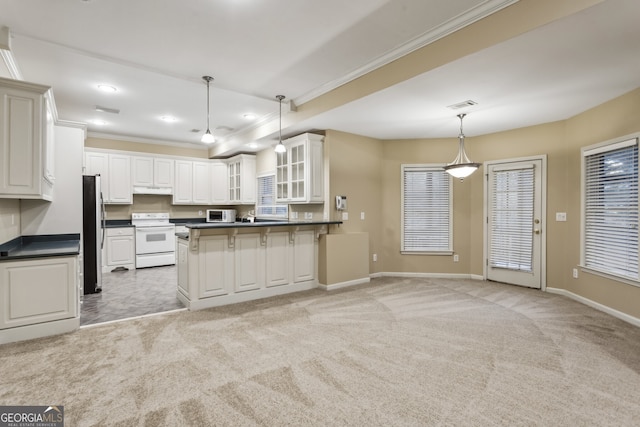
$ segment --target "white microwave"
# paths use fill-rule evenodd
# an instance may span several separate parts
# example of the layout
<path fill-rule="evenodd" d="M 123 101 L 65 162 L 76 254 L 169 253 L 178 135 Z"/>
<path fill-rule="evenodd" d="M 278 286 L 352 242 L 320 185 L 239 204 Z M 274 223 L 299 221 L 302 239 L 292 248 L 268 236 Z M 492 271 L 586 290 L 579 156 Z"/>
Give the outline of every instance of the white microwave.
<path fill-rule="evenodd" d="M 236 209 L 210 209 L 206 211 L 206 222 L 220 222 L 231 223 L 236 221 Z"/>

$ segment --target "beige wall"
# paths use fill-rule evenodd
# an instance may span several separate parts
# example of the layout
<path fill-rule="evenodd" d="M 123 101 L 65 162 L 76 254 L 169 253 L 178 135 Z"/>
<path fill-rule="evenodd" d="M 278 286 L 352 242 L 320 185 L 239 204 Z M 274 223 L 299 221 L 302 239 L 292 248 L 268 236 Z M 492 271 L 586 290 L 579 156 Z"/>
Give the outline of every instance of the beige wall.
<path fill-rule="evenodd" d="M 383 145 L 381 141 L 361 136 L 335 131 L 327 130 L 324 143 L 325 157 L 325 170 L 329 171 L 329 183 L 328 200 L 326 208 L 331 220 L 341 220 L 341 213 L 335 210 L 335 195 L 347 196 L 347 203 L 349 219 L 339 226 L 332 226 L 331 233 L 350 233 L 367 232 L 369 237 L 369 272 L 374 273 L 384 271 L 381 259 L 383 251 L 382 226 L 383 221 L 382 208 L 382 173 Z M 374 253 L 378 254 L 378 261 L 374 263 L 370 255 Z M 348 261 L 348 251 L 345 250 L 344 259 Z M 365 220 L 360 220 L 362 211 L 365 216 Z"/>
<path fill-rule="evenodd" d="M 88 137 L 85 142 L 85 148 L 95 148 L 128 151 L 161 155 L 180 156 L 200 158 L 208 158 L 208 150 L 205 148 L 199 149 L 187 147 L 179 147 L 171 145 L 141 143 L 137 142 Z"/>
<path fill-rule="evenodd" d="M 621 283 L 583 272 L 574 280 L 571 275 L 572 269 L 578 266 L 580 259 L 580 217 L 581 147 L 621 137 L 640 131 L 640 89 L 567 120 L 466 139 L 467 153 L 472 160 L 478 162 L 542 155 L 547 155 L 547 205 L 546 216 L 547 270 L 546 281 L 548 287 L 564 289 L 640 319 L 640 287 Z M 453 136 L 447 139 L 384 141 L 381 149 L 382 172 L 381 203 L 382 271 L 483 275 L 483 211 L 484 201 L 483 172 L 477 172 L 462 182 L 454 179 L 454 251 L 460 255 L 460 263 L 454 263 L 451 256 L 400 255 L 400 164 L 441 163 L 451 162 L 457 151 L 457 139 Z M 567 212 L 567 222 L 555 222 L 555 212 Z M 331 174 L 332 188 L 340 187 L 339 179 L 350 178 Z M 368 188 L 364 187 L 354 192 L 363 194 Z M 379 151 L 375 145 L 373 151 Z"/>
<path fill-rule="evenodd" d="M 20 236 L 20 212 L 20 200 L 16 199 L 0 199 L 0 244 L 4 243 Z"/>

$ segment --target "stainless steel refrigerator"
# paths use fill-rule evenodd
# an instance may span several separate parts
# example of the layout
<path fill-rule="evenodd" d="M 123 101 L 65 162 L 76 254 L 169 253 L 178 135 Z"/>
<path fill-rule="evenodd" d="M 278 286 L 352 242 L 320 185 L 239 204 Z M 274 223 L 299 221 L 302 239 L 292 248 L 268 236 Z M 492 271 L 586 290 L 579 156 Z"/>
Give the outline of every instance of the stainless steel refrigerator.
<path fill-rule="evenodd" d="M 98 293 L 102 291 L 102 248 L 104 244 L 104 225 L 105 220 L 104 207 L 101 189 L 100 175 L 83 175 L 83 265 L 84 287 L 84 294 Z"/>

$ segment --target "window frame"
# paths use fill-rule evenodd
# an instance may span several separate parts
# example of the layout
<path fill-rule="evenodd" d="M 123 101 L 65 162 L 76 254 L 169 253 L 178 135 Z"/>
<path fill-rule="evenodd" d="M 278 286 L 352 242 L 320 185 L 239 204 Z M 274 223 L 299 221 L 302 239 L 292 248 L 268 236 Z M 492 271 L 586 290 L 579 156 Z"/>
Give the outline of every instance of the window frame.
<path fill-rule="evenodd" d="M 587 185 L 587 157 L 590 156 L 614 151 L 632 146 L 636 146 L 640 151 L 639 139 L 640 133 L 637 133 L 581 148 L 581 208 L 580 215 L 581 219 L 580 238 L 580 268 L 584 271 L 596 275 L 635 286 L 640 287 L 640 259 L 635 278 L 587 265 L 586 258 L 586 252 L 587 236 L 586 229 Z M 639 180 L 637 190 L 638 215 L 638 220 L 640 223 L 640 182 Z M 635 166 L 637 171 L 640 171 L 639 162 L 640 152 L 637 157 Z M 640 234 L 638 236 L 638 252 L 640 256 Z M 636 222 L 636 229 L 640 233 L 640 229 Z"/>
<path fill-rule="evenodd" d="M 415 255 L 451 255 L 454 253 L 453 246 L 453 178 L 443 168 L 446 164 L 401 164 L 401 185 L 400 192 L 401 196 L 400 213 L 400 224 L 401 228 L 400 251 L 401 254 Z M 448 217 L 447 234 L 448 243 L 447 248 L 442 248 L 431 250 L 419 250 L 407 249 L 405 245 L 405 236 L 406 232 L 405 221 L 405 179 L 406 173 L 411 171 L 422 172 L 436 172 L 445 174 L 448 180 L 448 192 L 447 199 Z"/>
<path fill-rule="evenodd" d="M 277 202 L 276 193 L 277 184 L 276 183 L 276 172 L 266 173 L 256 176 L 256 194 L 255 217 L 259 219 L 288 219 L 288 211 L 289 209 L 288 204 Z M 271 177 L 273 180 L 273 192 L 272 196 L 273 200 L 273 204 L 269 205 L 260 205 L 261 199 L 261 179 L 268 178 Z M 260 212 L 261 208 L 265 208 L 263 207 L 276 209 L 279 208 L 284 208 L 285 212 L 282 214 L 264 214 Z"/>

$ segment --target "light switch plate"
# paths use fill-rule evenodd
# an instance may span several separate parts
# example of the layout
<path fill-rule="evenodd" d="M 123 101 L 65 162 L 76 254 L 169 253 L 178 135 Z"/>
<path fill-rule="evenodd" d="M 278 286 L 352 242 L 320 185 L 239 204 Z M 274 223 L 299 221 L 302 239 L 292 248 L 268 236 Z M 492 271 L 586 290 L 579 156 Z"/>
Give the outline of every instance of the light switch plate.
<path fill-rule="evenodd" d="M 564 222 L 568 219 L 567 218 L 566 212 L 556 212 L 556 221 L 559 222 Z"/>
<path fill-rule="evenodd" d="M 348 212 L 342 212 L 342 220 L 344 221 L 348 220 Z"/>

